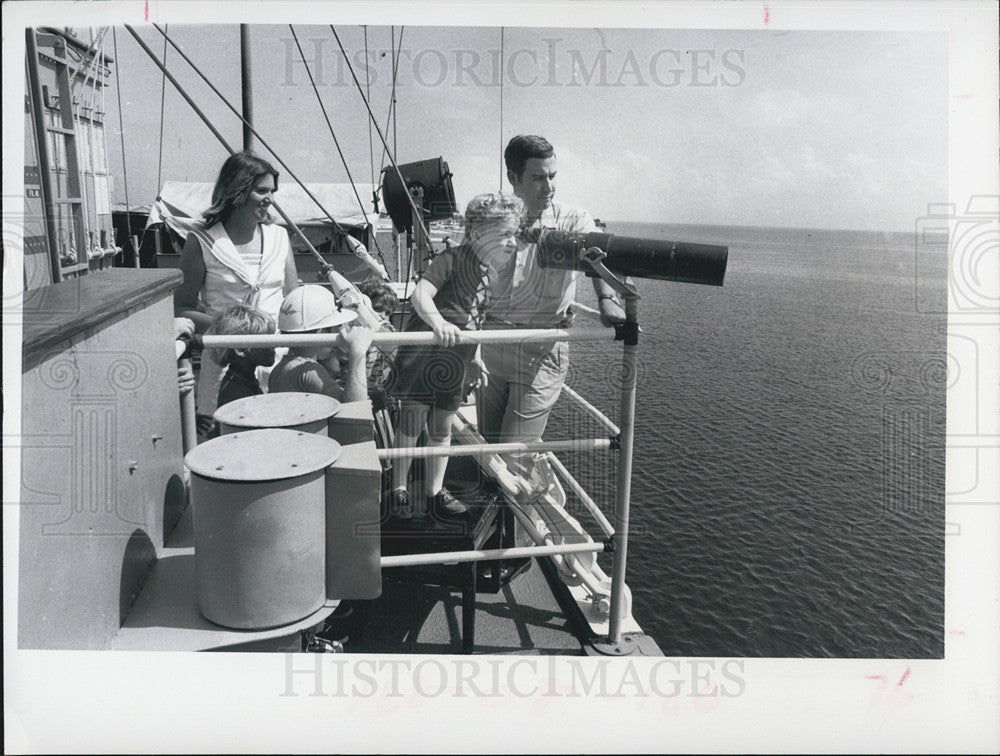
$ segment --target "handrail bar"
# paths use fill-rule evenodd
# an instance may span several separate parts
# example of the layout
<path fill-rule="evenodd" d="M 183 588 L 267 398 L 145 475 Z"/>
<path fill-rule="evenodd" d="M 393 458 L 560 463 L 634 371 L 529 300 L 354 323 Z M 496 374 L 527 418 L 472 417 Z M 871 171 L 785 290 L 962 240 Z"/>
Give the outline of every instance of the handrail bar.
<path fill-rule="evenodd" d="M 375 449 L 379 460 L 391 460 L 403 458 L 423 459 L 440 457 L 469 456 L 490 453 L 517 453 L 563 451 L 577 452 L 607 450 L 613 448 L 611 439 L 574 439 L 561 441 L 520 442 L 468 445 L 464 444 L 448 446 L 391 448 Z"/>
<path fill-rule="evenodd" d="M 569 341 L 594 341 L 607 340 L 614 333 L 607 330 L 587 329 L 572 330 L 558 329 L 504 329 L 498 330 L 463 331 L 458 338 L 457 344 L 486 344 L 510 342 L 515 343 Z M 336 345 L 339 334 L 309 334 L 287 333 L 268 335 L 237 335 L 205 334 L 201 338 L 205 348 L 299 347 L 319 347 Z M 379 332 L 372 334 L 372 345 L 377 346 L 394 346 L 406 344 L 439 344 L 437 337 L 432 332 Z"/>
<path fill-rule="evenodd" d="M 607 537 L 612 537 L 615 533 L 614 528 L 595 502 L 555 455 L 550 453 L 548 457 L 549 462 L 556 471 L 571 488 L 597 522 Z"/>
<path fill-rule="evenodd" d="M 426 553 L 389 556 L 382 556 L 379 561 L 382 568 L 490 560 L 524 557 L 549 556 L 563 554 L 590 552 L 605 552 L 605 544 L 593 542 L 544 546 L 514 547 L 497 549 Z"/>
<path fill-rule="evenodd" d="M 568 398 L 575 402 L 583 409 L 588 412 L 615 437 L 619 436 L 621 432 L 618 426 L 599 410 L 568 385 L 563 385 L 563 392 Z"/>

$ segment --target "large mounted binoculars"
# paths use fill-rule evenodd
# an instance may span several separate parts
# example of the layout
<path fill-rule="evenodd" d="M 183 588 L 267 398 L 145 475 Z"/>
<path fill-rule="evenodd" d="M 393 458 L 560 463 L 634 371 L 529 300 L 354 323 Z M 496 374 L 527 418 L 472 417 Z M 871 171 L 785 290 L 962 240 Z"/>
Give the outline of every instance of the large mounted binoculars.
<path fill-rule="evenodd" d="M 555 229 L 528 229 L 521 235 L 526 241 L 537 243 L 539 263 L 542 267 L 584 271 L 591 276 L 597 275 L 583 254 L 592 246 L 600 249 L 607 255 L 600 260 L 611 272 L 634 277 L 722 286 L 726 268 L 729 249 L 725 246 L 654 240 L 621 236 L 599 232 L 566 232 Z"/>

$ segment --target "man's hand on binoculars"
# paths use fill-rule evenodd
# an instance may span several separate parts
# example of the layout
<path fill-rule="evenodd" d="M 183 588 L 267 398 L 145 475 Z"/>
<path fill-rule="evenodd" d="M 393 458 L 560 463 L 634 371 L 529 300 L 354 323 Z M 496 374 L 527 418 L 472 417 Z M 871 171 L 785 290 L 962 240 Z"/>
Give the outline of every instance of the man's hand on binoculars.
<path fill-rule="evenodd" d="M 625 312 L 618 301 L 613 289 L 602 277 L 612 275 L 604 267 L 600 262 L 606 257 L 606 253 L 597 246 L 590 246 L 581 254 L 581 259 L 587 261 L 592 266 L 594 271 L 601 277 L 593 277 L 593 283 L 598 299 L 601 323 L 606 327 L 623 324 L 626 319 Z"/>

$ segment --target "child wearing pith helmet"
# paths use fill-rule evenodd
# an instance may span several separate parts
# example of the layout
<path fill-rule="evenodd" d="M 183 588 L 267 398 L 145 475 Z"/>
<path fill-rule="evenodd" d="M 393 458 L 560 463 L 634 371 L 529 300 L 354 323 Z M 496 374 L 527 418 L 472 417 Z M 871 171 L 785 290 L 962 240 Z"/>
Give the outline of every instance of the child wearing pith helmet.
<path fill-rule="evenodd" d="M 353 310 L 340 310 L 333 294 L 321 285 L 309 284 L 293 290 L 284 300 L 279 311 L 278 328 L 281 333 L 337 333 L 337 340 L 333 346 L 309 347 L 292 347 L 271 372 L 268 383 L 269 392 L 303 392 L 324 394 L 343 402 L 351 402 L 367 399 L 366 353 L 371 343 L 371 329 L 351 323 L 358 317 Z"/>

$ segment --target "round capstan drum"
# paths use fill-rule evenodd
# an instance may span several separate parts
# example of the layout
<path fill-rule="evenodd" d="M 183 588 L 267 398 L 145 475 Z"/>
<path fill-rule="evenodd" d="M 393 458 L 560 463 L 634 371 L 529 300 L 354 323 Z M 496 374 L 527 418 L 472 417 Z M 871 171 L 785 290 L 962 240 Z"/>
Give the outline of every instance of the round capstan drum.
<path fill-rule="evenodd" d="M 193 512 L 198 607 L 205 619 L 228 628 L 261 629 L 293 623 L 320 609 L 325 600 L 325 469 L 340 456 L 341 444 L 326 436 L 284 429 L 261 429 L 229 434 L 205 442 L 187 453 L 185 463 L 191 472 L 191 500 Z"/>
<path fill-rule="evenodd" d="M 213 417 L 218 422 L 221 435 L 252 429 L 273 428 L 284 428 L 328 435 L 328 421 L 339 412 L 341 403 L 335 399 L 321 394 L 290 392 L 278 392 L 247 397 L 233 401 L 218 408 Z"/>

